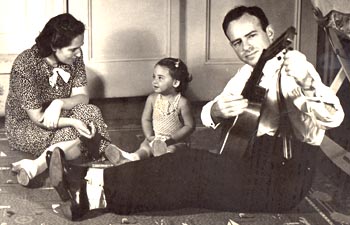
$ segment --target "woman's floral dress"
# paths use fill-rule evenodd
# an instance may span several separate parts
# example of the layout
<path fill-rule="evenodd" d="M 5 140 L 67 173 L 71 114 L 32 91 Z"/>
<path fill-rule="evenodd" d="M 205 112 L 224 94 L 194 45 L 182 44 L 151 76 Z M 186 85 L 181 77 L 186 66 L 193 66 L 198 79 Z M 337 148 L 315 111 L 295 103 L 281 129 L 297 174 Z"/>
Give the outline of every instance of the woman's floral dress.
<path fill-rule="evenodd" d="M 72 88 L 86 86 L 87 82 L 85 67 L 82 57 L 78 57 L 72 65 L 59 64 L 58 68 L 62 69 L 70 74 L 70 79 L 66 82 L 59 75 L 55 85 L 50 85 L 49 78 L 52 77 L 54 67 L 48 64 L 44 58 L 40 57 L 37 46 L 35 45 L 30 49 L 28 49 L 21 53 L 15 60 L 11 72 L 9 90 L 5 111 L 5 126 L 11 149 L 31 153 L 37 156 L 41 154 L 47 147 L 56 143 L 72 140 L 79 138 L 79 134 L 75 128 L 71 127 L 67 127 L 50 130 L 39 127 L 35 123 L 31 121 L 26 111 L 32 109 L 46 108 L 54 99 L 70 97 Z M 98 146 L 99 152 L 103 152 L 104 148 L 111 142 L 111 140 L 107 131 L 107 126 L 103 120 L 101 112 L 96 106 L 89 104 L 80 104 L 69 110 L 62 110 L 61 117 L 69 117 L 79 119 L 87 124 L 92 121 L 103 138 Z M 87 148 L 83 143 L 82 148 L 82 152 L 86 152 Z"/>

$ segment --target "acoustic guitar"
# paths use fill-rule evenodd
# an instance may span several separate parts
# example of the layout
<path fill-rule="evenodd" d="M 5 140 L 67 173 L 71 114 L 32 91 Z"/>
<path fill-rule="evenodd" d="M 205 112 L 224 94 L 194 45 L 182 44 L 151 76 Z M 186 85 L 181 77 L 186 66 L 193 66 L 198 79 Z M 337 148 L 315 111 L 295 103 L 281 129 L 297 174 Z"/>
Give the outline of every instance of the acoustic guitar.
<path fill-rule="evenodd" d="M 220 154 L 225 151 L 229 154 L 233 154 L 238 157 L 242 157 L 252 146 L 256 137 L 260 116 L 263 111 L 267 90 L 259 85 L 261 79 L 263 75 L 262 72 L 266 62 L 276 56 L 280 52 L 288 47 L 292 42 L 296 33 L 295 27 L 290 27 L 281 35 L 266 49 L 264 49 L 256 65 L 255 66 L 251 75 L 247 82 L 245 87 L 242 92 L 244 98 L 248 99 L 248 107 L 239 115 L 230 119 L 226 119 L 221 122 L 222 130 L 221 136 L 219 142 L 220 150 Z"/>

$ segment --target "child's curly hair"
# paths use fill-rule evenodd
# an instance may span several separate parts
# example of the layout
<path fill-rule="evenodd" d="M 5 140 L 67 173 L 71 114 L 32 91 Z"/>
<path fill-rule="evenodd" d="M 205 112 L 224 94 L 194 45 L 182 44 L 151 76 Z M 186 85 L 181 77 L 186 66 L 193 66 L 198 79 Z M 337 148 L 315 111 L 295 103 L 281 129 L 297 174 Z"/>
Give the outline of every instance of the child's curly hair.
<path fill-rule="evenodd" d="M 184 93 L 187 88 L 188 84 L 192 79 L 192 75 L 190 74 L 189 73 L 186 64 L 181 60 L 177 58 L 173 58 L 169 57 L 168 58 L 164 58 L 157 62 L 155 66 L 159 65 L 168 68 L 170 74 L 172 78 L 180 81 L 180 85 L 176 88 L 176 91 L 179 92 Z"/>

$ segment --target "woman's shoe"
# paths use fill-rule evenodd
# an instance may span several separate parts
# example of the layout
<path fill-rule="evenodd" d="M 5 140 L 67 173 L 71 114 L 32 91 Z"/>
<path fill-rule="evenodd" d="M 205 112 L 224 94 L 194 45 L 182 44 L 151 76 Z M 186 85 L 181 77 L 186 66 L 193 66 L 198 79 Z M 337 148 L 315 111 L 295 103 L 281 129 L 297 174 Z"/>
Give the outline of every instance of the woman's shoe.
<path fill-rule="evenodd" d="M 88 155 L 90 155 L 93 160 L 98 160 L 100 157 L 99 147 L 101 142 L 102 138 L 101 134 L 97 132 L 94 137 L 90 139 L 83 136 L 80 137 L 81 142 L 87 147 Z"/>
<path fill-rule="evenodd" d="M 72 200 L 73 198 L 65 178 L 65 171 L 64 165 L 66 164 L 65 162 L 64 153 L 60 148 L 56 147 L 52 152 L 50 159 L 49 168 L 49 173 L 51 184 L 55 189 L 59 195 L 63 202 L 64 201 Z"/>
<path fill-rule="evenodd" d="M 28 186 L 30 181 L 30 179 L 28 175 L 28 174 L 25 169 L 22 168 L 22 170 L 21 168 L 17 174 L 17 179 L 18 183 L 22 185 L 23 186 Z"/>
<path fill-rule="evenodd" d="M 33 160 L 28 159 L 24 159 L 17 162 L 13 163 L 12 164 L 12 172 L 17 173 L 17 182 L 23 186 L 28 186 L 30 182 L 30 180 L 34 178 L 36 176 L 37 172 L 37 166 L 34 162 Z"/>

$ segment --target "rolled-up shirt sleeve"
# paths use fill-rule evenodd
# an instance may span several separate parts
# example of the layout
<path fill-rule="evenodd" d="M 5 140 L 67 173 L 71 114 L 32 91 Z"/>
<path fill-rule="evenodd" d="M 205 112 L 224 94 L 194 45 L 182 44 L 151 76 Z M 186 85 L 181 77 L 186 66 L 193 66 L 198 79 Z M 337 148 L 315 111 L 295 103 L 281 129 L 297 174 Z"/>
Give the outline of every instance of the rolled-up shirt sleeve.
<path fill-rule="evenodd" d="M 293 125 L 295 135 L 304 142 L 314 145 L 320 145 L 324 136 L 325 130 L 339 126 L 342 122 L 344 118 L 344 112 L 337 96 L 330 88 L 323 84 L 318 74 L 312 65 L 310 63 L 309 70 L 309 75 L 314 79 L 313 86 L 312 96 L 305 95 L 303 89 L 295 83 L 293 78 L 289 77 L 284 80 L 285 84 L 290 87 L 285 94 L 289 117 Z"/>
<path fill-rule="evenodd" d="M 244 65 L 243 67 L 239 69 L 237 73 L 229 80 L 222 92 L 211 101 L 210 101 L 205 105 L 203 107 L 201 113 L 201 119 L 204 126 L 209 127 L 215 129 L 221 124 L 219 123 L 215 124 L 211 116 L 211 109 L 213 105 L 218 99 L 221 95 L 229 94 L 236 95 L 240 95 L 253 69 L 252 67 L 248 65 Z"/>
<path fill-rule="evenodd" d="M 322 87 L 317 89 L 314 97 L 307 97 L 302 95 L 295 98 L 294 103 L 298 108 L 306 114 L 313 118 L 316 124 L 324 129 L 334 128 L 340 125 L 344 118 L 344 113 L 338 98 L 332 93 L 330 89 L 326 87 Z"/>

